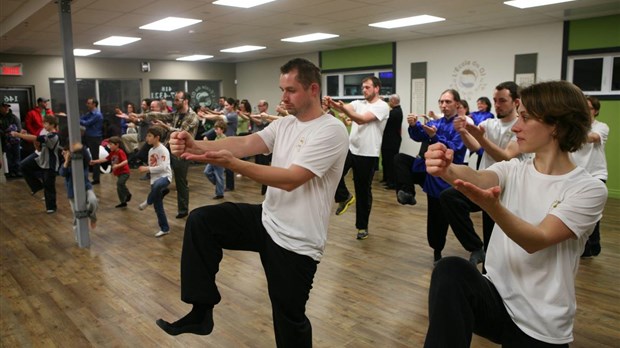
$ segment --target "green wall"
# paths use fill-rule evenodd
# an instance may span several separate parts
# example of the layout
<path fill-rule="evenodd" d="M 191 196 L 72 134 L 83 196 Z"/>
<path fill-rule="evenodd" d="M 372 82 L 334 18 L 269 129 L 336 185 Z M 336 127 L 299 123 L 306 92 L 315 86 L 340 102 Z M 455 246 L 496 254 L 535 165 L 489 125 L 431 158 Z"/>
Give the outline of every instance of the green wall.
<path fill-rule="evenodd" d="M 573 21 L 570 22 L 570 33 L 568 43 L 568 50 L 600 49 L 605 48 L 620 47 L 620 15 L 609 16 Z"/>
<path fill-rule="evenodd" d="M 611 51 L 617 51 L 620 46 L 620 15 L 609 16 L 573 21 L 569 22 L 568 47 L 568 51 L 593 50 L 608 49 Z M 601 108 L 598 120 L 607 124 L 610 128 L 610 132 L 608 140 L 606 144 L 606 155 L 609 174 L 607 184 L 609 193 L 609 197 L 620 198 L 620 157 L 616 152 L 620 147 L 620 105 L 620 100 L 606 100 L 605 96 L 597 96 L 601 101 Z"/>
<path fill-rule="evenodd" d="M 321 70 L 328 70 L 347 69 L 356 68 L 361 68 L 377 66 L 391 66 L 393 63 L 393 43 L 364 46 L 320 52 L 321 56 Z"/>

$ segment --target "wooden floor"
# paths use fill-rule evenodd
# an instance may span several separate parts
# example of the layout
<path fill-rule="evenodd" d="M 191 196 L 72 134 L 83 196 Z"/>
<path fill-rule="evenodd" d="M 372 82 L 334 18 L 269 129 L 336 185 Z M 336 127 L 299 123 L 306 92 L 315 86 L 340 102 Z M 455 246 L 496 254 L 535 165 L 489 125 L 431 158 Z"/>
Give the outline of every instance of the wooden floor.
<path fill-rule="evenodd" d="M 128 184 L 134 198 L 127 209 L 116 209 L 115 177 L 102 174 L 101 183 L 95 190 L 100 200 L 98 227 L 91 234 L 91 248 L 77 248 L 71 228 L 71 212 L 61 177 L 57 181 L 59 211 L 47 216 L 42 200 L 30 196 L 24 180 L 12 180 L 0 186 L 0 347 L 199 347 L 275 347 L 269 302 L 263 272 L 257 255 L 249 252 L 226 252 L 217 281 L 224 299 L 214 310 L 215 330 L 210 336 L 168 336 L 155 325 L 156 318 L 175 320 L 186 313 L 190 307 L 180 301 L 179 272 L 184 219 L 176 219 L 176 193 L 174 189 L 164 202 L 171 226 L 171 234 L 158 239 L 152 236 L 158 229 L 154 210 L 138 211 L 137 204 L 147 196 L 148 182 L 138 180 L 139 173 L 134 170 Z M 315 347 L 421 347 L 427 327 L 427 294 L 432 265 L 432 253 L 426 242 L 426 201 L 421 194 L 415 207 L 397 205 L 393 192 L 382 189 L 376 178 L 369 239 L 362 241 L 355 240 L 354 207 L 342 216 L 332 216 L 326 253 L 318 269 L 306 312 L 313 323 L 313 342 Z M 618 347 L 620 340 L 620 200 L 609 199 L 602 223 L 603 252 L 599 257 L 582 260 L 577 279 L 578 306 L 573 347 Z M 191 208 L 213 203 L 214 188 L 202 174 L 203 166 L 192 166 L 190 170 Z M 226 194 L 226 201 L 261 202 L 260 186 L 247 178 L 237 178 L 237 190 Z M 469 256 L 450 232 L 444 255 Z M 472 347 L 497 346 L 475 336 Z M 478 213 L 474 219 L 479 228 Z"/>

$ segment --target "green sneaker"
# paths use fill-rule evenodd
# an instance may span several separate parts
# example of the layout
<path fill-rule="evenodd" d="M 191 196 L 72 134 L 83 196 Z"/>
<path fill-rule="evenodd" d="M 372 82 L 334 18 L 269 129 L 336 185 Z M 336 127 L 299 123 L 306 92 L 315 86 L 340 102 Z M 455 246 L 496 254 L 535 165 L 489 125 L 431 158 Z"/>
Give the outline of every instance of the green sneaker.
<path fill-rule="evenodd" d="M 352 195 L 350 195 L 348 199 L 346 201 L 338 203 L 339 204 L 337 209 L 336 211 L 336 215 L 341 215 L 345 213 L 349 207 L 349 206 L 355 202 L 355 197 Z"/>
<path fill-rule="evenodd" d="M 366 229 L 360 229 L 359 231 L 358 229 L 357 238 L 359 240 L 363 240 L 367 238 L 368 238 L 368 230 Z"/>

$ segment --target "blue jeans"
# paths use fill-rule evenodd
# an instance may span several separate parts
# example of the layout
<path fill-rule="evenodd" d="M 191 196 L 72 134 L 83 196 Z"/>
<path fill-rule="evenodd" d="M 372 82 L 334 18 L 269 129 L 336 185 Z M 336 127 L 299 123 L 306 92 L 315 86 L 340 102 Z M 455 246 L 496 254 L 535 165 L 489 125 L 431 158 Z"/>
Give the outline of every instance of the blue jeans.
<path fill-rule="evenodd" d="M 166 215 L 164 210 L 163 199 L 163 195 L 162 191 L 168 187 L 170 183 L 167 177 L 163 177 L 156 180 L 151 186 L 151 190 L 147 198 L 147 204 L 153 205 L 157 216 L 159 226 L 161 231 L 168 232 L 170 228 L 169 227 Z"/>
<path fill-rule="evenodd" d="M 216 196 L 224 196 L 224 168 L 210 164 L 205 167 L 204 173 L 210 182 L 215 185 L 216 190 L 215 191 Z"/>

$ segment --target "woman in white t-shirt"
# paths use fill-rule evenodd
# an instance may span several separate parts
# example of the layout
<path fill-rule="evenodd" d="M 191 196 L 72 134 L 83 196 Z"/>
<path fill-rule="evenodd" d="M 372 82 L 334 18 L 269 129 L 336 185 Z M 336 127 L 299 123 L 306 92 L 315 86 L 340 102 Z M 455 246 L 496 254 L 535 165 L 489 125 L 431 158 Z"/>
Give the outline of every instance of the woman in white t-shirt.
<path fill-rule="evenodd" d="M 516 134 L 519 150 L 523 153 L 535 153 L 535 158 L 524 161 L 515 159 L 494 164 L 486 170 L 476 171 L 466 166 L 452 165 L 452 151 L 441 144 L 433 144 L 426 153 L 427 173 L 440 177 L 449 182 L 488 213 L 496 223 L 488 248 L 486 263 L 487 274 L 483 275 L 467 260 L 455 257 L 442 259 L 433 271 L 429 293 L 429 326 L 424 347 L 469 347 L 473 332 L 505 347 L 566 347 L 573 340 L 572 331 L 576 306 L 574 282 L 582 250 L 596 223 L 600 219 L 607 196 L 606 186 L 570 160 L 569 153 L 578 149 L 585 143 L 590 126 L 590 119 L 586 99 L 580 89 L 565 80 L 532 84 L 521 92 L 521 104 L 518 109 L 519 119 L 512 129 Z"/>

